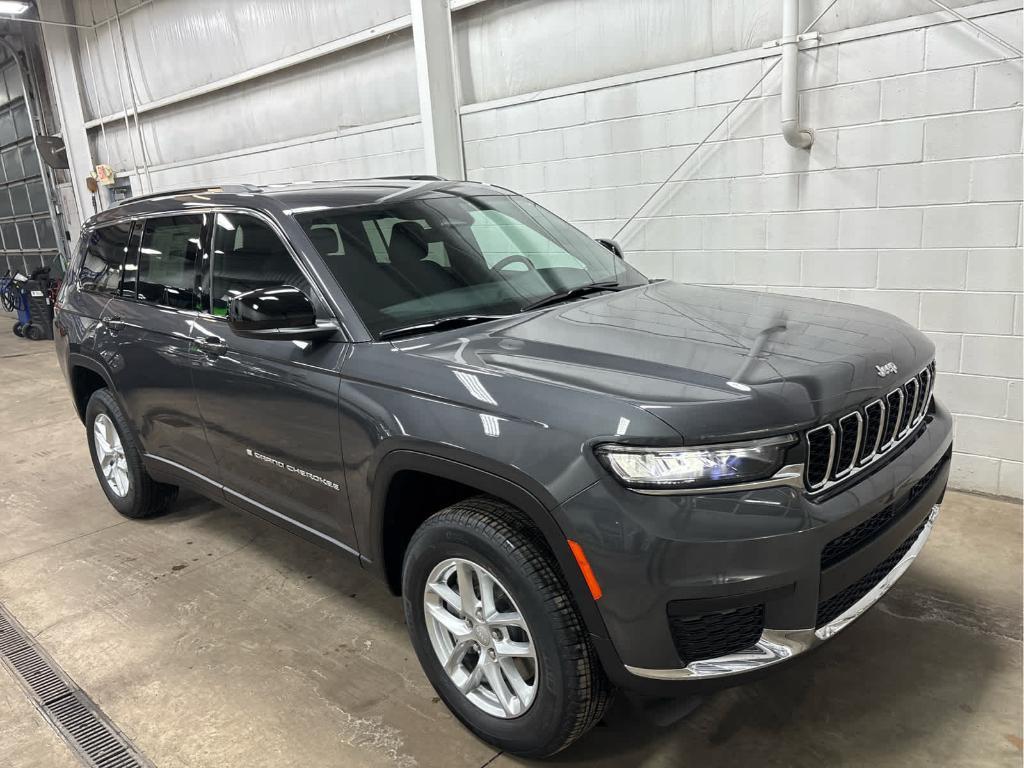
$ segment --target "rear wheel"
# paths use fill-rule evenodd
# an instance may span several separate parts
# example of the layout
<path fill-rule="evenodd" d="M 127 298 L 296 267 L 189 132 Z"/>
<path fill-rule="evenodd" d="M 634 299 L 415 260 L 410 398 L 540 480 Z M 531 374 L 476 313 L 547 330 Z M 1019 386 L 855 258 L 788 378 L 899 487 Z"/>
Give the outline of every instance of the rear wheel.
<path fill-rule="evenodd" d="M 590 729 L 605 712 L 611 691 L 567 587 L 544 541 L 515 508 L 493 499 L 480 497 L 455 504 L 428 519 L 415 533 L 406 552 L 403 573 L 403 601 L 413 645 L 429 679 L 452 713 L 482 739 L 510 753 L 528 757 L 545 757 L 563 749 Z"/>
<path fill-rule="evenodd" d="M 44 335 L 44 332 L 42 328 L 31 324 L 24 327 L 24 333 L 27 338 L 34 341 L 43 339 Z"/>
<path fill-rule="evenodd" d="M 177 487 L 156 482 L 146 473 L 142 456 L 120 406 L 106 388 L 93 392 L 86 409 L 86 422 L 91 456 L 100 485 L 111 504 L 123 515 L 130 518 L 147 518 L 163 513 L 177 495 Z"/>

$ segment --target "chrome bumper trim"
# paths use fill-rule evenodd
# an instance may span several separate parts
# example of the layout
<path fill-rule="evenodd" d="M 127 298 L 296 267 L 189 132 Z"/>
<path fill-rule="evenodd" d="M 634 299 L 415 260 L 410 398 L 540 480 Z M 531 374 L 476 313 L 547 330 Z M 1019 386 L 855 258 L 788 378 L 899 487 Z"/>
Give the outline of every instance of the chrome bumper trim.
<path fill-rule="evenodd" d="M 776 630 L 765 629 L 757 643 L 751 648 L 741 652 L 716 658 L 692 662 L 683 668 L 655 669 L 626 666 L 628 672 L 641 677 L 660 680 L 684 680 L 728 677 L 771 666 L 800 654 L 836 635 L 859 617 L 886 594 L 911 565 L 923 548 L 933 529 L 940 508 L 937 504 L 932 507 L 924 527 L 912 546 L 887 575 L 867 594 L 834 620 L 817 629 Z"/>

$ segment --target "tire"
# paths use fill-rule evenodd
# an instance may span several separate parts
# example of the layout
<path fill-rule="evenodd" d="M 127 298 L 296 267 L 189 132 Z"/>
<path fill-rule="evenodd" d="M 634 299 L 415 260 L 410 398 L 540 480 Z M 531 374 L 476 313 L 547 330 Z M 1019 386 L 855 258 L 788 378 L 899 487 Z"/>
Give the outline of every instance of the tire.
<path fill-rule="evenodd" d="M 42 328 L 38 326 L 30 324 L 23 329 L 26 337 L 31 340 L 36 341 L 43 339 L 44 335 L 44 332 Z"/>
<path fill-rule="evenodd" d="M 423 523 L 413 536 L 406 551 L 403 568 L 403 603 L 412 643 L 427 676 L 440 697 L 456 717 L 478 737 L 504 751 L 523 757 L 538 758 L 550 756 L 577 740 L 601 719 L 610 701 L 612 690 L 600 665 L 574 601 L 546 543 L 515 508 L 490 497 L 474 497 L 442 510 Z M 482 663 L 486 653 L 495 665 L 515 664 L 518 669 L 533 669 L 531 694 L 512 698 L 527 705 L 505 710 L 503 717 L 489 712 L 469 697 L 493 697 L 491 684 L 463 693 L 441 663 L 442 651 L 436 650 L 438 627 L 444 625 L 439 634 L 458 649 L 461 637 L 478 651 L 464 651 L 454 673 L 470 686 L 471 670 Z M 500 627 L 467 615 L 465 635 L 447 634 L 448 616 L 439 625 L 435 620 L 438 598 L 427 582 L 443 587 L 460 582 L 458 566 L 474 567 L 472 601 L 483 595 L 480 578 L 493 577 L 500 611 L 518 612 L 525 622 L 522 629 L 510 626 L 504 636 Z M 493 650 L 512 647 L 513 639 L 519 649 L 532 642 L 533 660 L 510 659 L 490 656 Z M 517 689 L 501 665 L 506 690 L 514 693 Z M 488 625 L 493 627 L 497 640 L 486 640 Z M 445 582 L 446 564 L 452 563 L 451 577 Z M 531 685 L 524 674 L 518 681 Z"/>
<path fill-rule="evenodd" d="M 87 437 L 94 469 L 101 487 L 113 507 L 125 517 L 136 519 L 153 517 L 166 511 L 177 495 L 178 487 L 155 482 L 145 470 L 141 453 L 121 407 L 107 389 L 101 388 L 92 394 L 86 408 Z M 114 473 L 125 482 L 109 479 L 101 465 L 102 446 L 98 447 L 97 422 L 113 431 L 106 445 L 114 445 L 119 442 L 123 459 L 123 474 Z"/>
<path fill-rule="evenodd" d="M 24 327 L 20 321 L 16 321 L 12 329 L 15 336 L 19 337 L 23 337 L 23 329 Z"/>

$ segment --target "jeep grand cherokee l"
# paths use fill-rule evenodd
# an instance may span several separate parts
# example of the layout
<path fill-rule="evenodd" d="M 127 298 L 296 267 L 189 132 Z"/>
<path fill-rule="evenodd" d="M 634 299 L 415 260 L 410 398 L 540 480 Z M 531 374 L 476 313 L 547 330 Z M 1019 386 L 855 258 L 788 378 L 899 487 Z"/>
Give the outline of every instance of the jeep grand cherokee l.
<path fill-rule="evenodd" d="M 184 485 L 353 556 L 403 598 L 410 638 L 427 676 L 454 715 L 486 741 L 517 755 L 548 756 L 580 737 L 600 718 L 615 687 L 664 697 L 737 681 L 798 656 L 839 632 L 875 602 L 907 568 L 929 537 L 946 484 L 951 448 L 951 415 L 933 399 L 934 345 L 913 327 L 883 312 L 839 303 L 649 280 L 622 259 L 614 242 L 596 242 L 530 200 L 493 186 L 422 177 L 186 190 L 130 200 L 89 219 L 57 307 L 57 353 L 86 430 L 98 480 L 114 508 L 130 518 L 159 514 Z"/>

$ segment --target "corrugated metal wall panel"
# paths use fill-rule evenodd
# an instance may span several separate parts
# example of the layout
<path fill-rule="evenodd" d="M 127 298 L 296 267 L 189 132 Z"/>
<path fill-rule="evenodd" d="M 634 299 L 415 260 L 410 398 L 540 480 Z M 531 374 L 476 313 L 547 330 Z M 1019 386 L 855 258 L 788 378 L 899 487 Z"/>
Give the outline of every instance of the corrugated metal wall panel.
<path fill-rule="evenodd" d="M 166 164 L 299 137 L 410 116 L 419 113 L 411 34 L 406 32 L 276 73 L 267 77 L 142 115 L 141 123 L 150 165 Z M 133 163 L 123 120 L 106 126 L 106 140 L 97 128 L 90 133 L 98 156 L 114 167 L 127 168 Z"/>
<path fill-rule="evenodd" d="M 229 2 L 210 2 L 206 0 L 157 0 L 125 15 L 126 2 L 118 2 L 129 59 L 140 102 L 157 100 L 218 80 L 352 34 L 410 13 L 407 0 L 286 0 L 233 0 Z M 122 109 L 112 58 L 121 48 L 116 22 L 96 28 L 96 39 L 88 32 L 98 84 L 87 93 L 87 111 L 90 119 Z M 76 16 L 82 24 L 109 18 L 113 13 L 112 3 L 101 0 L 76 0 Z M 84 44 L 82 45 L 82 72 L 90 72 Z"/>
<path fill-rule="evenodd" d="M 493 100 L 543 89 L 696 60 L 710 56 L 753 48 L 781 35 L 781 3 L 777 0 L 646 0 L 640 3 L 617 0 L 488 0 L 455 15 L 454 34 L 464 104 Z M 840 0 L 816 27 L 824 33 L 938 10 L 929 0 Z M 801 17 L 810 22 L 832 0 L 806 0 L 801 3 Z M 967 5 L 978 0 L 948 0 L 948 5 Z"/>

